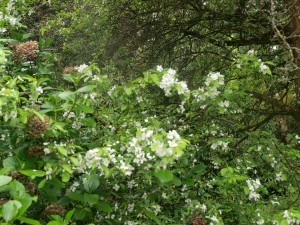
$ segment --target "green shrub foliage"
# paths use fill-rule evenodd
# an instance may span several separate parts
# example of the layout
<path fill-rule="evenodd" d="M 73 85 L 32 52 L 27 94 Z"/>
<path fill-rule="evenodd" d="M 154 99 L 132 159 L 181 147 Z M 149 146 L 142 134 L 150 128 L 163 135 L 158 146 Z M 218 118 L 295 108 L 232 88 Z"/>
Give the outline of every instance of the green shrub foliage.
<path fill-rule="evenodd" d="M 262 95 L 270 84 L 284 85 L 290 81 L 274 77 L 271 70 L 277 67 L 271 62 L 262 62 L 252 50 L 243 54 L 237 53 L 229 69 L 222 74 L 214 70 L 206 75 L 197 89 L 190 89 L 186 82 L 178 79 L 176 70 L 158 66 L 147 71 L 137 79 L 115 86 L 111 77 L 101 73 L 97 66 L 84 64 L 66 68 L 62 71 L 57 68 L 57 56 L 47 50 L 52 41 L 48 39 L 30 40 L 30 35 L 23 35 L 20 20 L 22 16 L 20 1 L 4 2 L 2 7 L 0 50 L 0 128 L 1 132 L 0 143 L 0 220 L 1 224 L 41 224 L 56 225 L 79 224 L 197 224 L 300 224 L 299 192 L 299 178 L 300 138 L 295 127 L 288 125 L 297 123 L 293 113 L 279 113 L 282 106 L 282 93 L 276 93 L 271 99 Z M 287 92 L 284 96 L 289 103 L 293 101 L 293 92 Z M 15 6 L 21 13 L 11 13 Z"/>

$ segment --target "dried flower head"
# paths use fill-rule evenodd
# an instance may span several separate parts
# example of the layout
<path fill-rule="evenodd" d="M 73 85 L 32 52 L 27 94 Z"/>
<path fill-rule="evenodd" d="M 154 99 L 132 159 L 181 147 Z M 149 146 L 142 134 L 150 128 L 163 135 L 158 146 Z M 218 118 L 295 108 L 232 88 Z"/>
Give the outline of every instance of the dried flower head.
<path fill-rule="evenodd" d="M 29 181 L 25 183 L 26 189 L 26 190 L 28 193 L 32 193 L 32 194 L 36 193 L 37 189 L 37 187 L 35 183 Z"/>
<path fill-rule="evenodd" d="M 41 138 L 46 130 L 48 125 L 49 125 L 50 121 L 47 117 L 45 117 L 42 119 L 35 115 L 34 115 L 30 117 L 27 122 L 27 132 L 29 137 L 36 138 Z"/>
<path fill-rule="evenodd" d="M 30 147 L 28 151 L 28 155 L 31 156 L 41 156 L 45 155 L 44 149 L 43 146 L 34 145 Z"/>
<path fill-rule="evenodd" d="M 194 215 L 191 219 L 190 221 L 191 225 L 207 225 L 207 222 L 205 218 L 201 215 Z"/>
<path fill-rule="evenodd" d="M 77 66 L 73 67 L 65 67 L 63 71 L 63 74 L 68 74 L 76 72 L 78 72 L 79 67 Z"/>
<path fill-rule="evenodd" d="M 44 213 L 45 215 L 54 214 L 58 215 L 63 214 L 66 212 L 66 209 L 63 207 L 57 204 L 52 204 L 48 205 L 44 210 Z"/>
<path fill-rule="evenodd" d="M 13 57 L 15 62 L 24 61 L 30 61 L 34 60 L 37 56 L 36 52 L 38 51 L 38 43 L 35 41 L 28 41 L 28 42 L 12 45 L 11 48 L 15 49 L 15 53 Z"/>
<path fill-rule="evenodd" d="M 16 179 L 20 181 L 21 180 L 25 180 L 28 178 L 26 176 L 18 172 L 14 171 L 14 172 L 9 173 L 9 177 L 10 176 L 14 179 Z"/>

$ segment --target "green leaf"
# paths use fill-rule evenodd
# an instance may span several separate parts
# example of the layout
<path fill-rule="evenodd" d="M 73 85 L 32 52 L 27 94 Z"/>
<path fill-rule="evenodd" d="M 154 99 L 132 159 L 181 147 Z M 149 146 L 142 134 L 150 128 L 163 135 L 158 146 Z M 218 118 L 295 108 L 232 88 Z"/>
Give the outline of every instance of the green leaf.
<path fill-rule="evenodd" d="M 72 217 L 75 211 L 75 209 L 68 211 L 65 217 L 64 222 L 68 224 Z"/>
<path fill-rule="evenodd" d="M 74 216 L 76 220 L 82 220 L 86 217 L 87 213 L 88 212 L 84 209 L 77 209 L 75 212 L 75 216 Z"/>
<path fill-rule="evenodd" d="M 93 194 L 89 194 L 85 193 L 84 195 L 84 199 L 86 203 L 87 203 L 91 206 L 96 204 L 99 200 L 99 195 Z"/>
<path fill-rule="evenodd" d="M 38 177 L 42 177 L 46 175 L 45 171 L 37 170 L 19 170 L 18 172 L 22 173 L 23 174 L 32 178 Z"/>
<path fill-rule="evenodd" d="M 203 174 L 207 166 L 203 164 L 197 164 L 199 165 L 195 165 L 191 170 L 192 174 L 193 173 L 199 174 L 197 173 Z"/>
<path fill-rule="evenodd" d="M 113 211 L 112 207 L 107 203 L 103 201 L 99 201 L 95 206 L 97 209 L 98 210 L 105 212 L 110 213 Z"/>
<path fill-rule="evenodd" d="M 74 157 L 70 157 L 70 161 L 76 166 L 80 166 L 79 165 L 78 159 Z"/>
<path fill-rule="evenodd" d="M 93 90 L 98 86 L 96 85 L 89 85 L 82 87 L 77 90 L 76 92 L 89 92 Z"/>
<path fill-rule="evenodd" d="M 10 169 L 8 168 L 2 168 L 0 171 L 0 175 L 3 175 L 10 171 Z"/>
<path fill-rule="evenodd" d="M 162 224 L 158 217 L 152 212 L 148 210 L 145 210 L 145 214 L 151 219 L 156 222 L 156 224 L 160 225 L 161 224 Z"/>
<path fill-rule="evenodd" d="M 173 175 L 173 178 L 172 183 L 177 186 L 180 186 L 182 183 L 180 179 L 181 178 L 177 178 L 179 177 Z"/>
<path fill-rule="evenodd" d="M 5 221 L 8 222 L 14 220 L 18 213 L 18 209 L 21 208 L 22 204 L 18 201 L 14 200 L 12 200 L 5 203 L 2 208 L 2 215 Z"/>
<path fill-rule="evenodd" d="M 58 94 L 58 97 L 64 100 L 73 100 L 75 97 L 75 93 L 70 91 L 64 91 L 66 92 L 62 92 Z"/>
<path fill-rule="evenodd" d="M 13 198 L 16 199 L 20 198 L 21 199 L 29 195 L 27 193 L 25 189 L 25 188 L 22 183 L 18 182 L 17 180 L 13 180 L 9 185 L 10 189 L 10 193 Z"/>
<path fill-rule="evenodd" d="M 59 145 L 55 147 L 57 148 L 57 149 L 60 154 L 66 157 L 67 157 L 67 150 L 62 146 Z"/>
<path fill-rule="evenodd" d="M 94 109 L 93 111 L 93 108 L 82 104 L 78 104 L 76 107 L 76 110 L 78 110 L 85 113 L 93 113 Z"/>
<path fill-rule="evenodd" d="M 85 118 L 81 120 L 82 123 L 90 127 L 91 127 L 95 128 L 97 124 L 96 125 L 96 121 L 92 118 Z"/>
<path fill-rule="evenodd" d="M 69 181 L 71 176 L 70 175 L 68 172 L 63 172 L 61 176 L 62 176 L 62 182 L 68 182 Z"/>
<path fill-rule="evenodd" d="M 27 118 L 28 120 L 27 114 L 24 109 L 20 108 L 17 109 L 17 110 L 19 114 L 20 121 L 24 124 L 28 123 L 27 122 Z"/>
<path fill-rule="evenodd" d="M 34 225 L 40 225 L 40 222 L 39 221 L 24 217 L 20 217 L 17 219 L 24 223 Z"/>
<path fill-rule="evenodd" d="M 78 192 L 67 192 L 66 195 L 67 197 L 73 200 L 82 202 L 83 200 L 84 202 L 84 196 Z"/>
<path fill-rule="evenodd" d="M 159 170 L 158 170 L 154 172 L 154 176 L 158 178 L 159 179 L 161 183 L 166 183 L 171 181 L 172 179 L 173 181 L 173 174 L 170 170 L 166 170 L 163 169 Z"/>
<path fill-rule="evenodd" d="M 70 74 L 64 74 L 63 77 L 64 79 L 70 82 L 75 84 L 75 82 L 73 76 Z"/>
<path fill-rule="evenodd" d="M 132 92 L 132 88 L 126 88 L 125 91 L 126 95 L 130 96 Z"/>
<path fill-rule="evenodd" d="M 4 161 L 3 159 L 3 166 L 4 168 L 8 168 L 11 170 L 9 171 L 14 171 L 18 170 L 18 169 L 20 166 L 20 162 L 18 158 L 16 157 L 8 157 L 10 158 L 6 158 Z"/>
<path fill-rule="evenodd" d="M 283 219 L 280 221 L 280 225 L 289 225 L 288 221 L 285 219 Z"/>
<path fill-rule="evenodd" d="M 90 192 L 96 190 L 100 183 L 99 180 L 98 176 L 94 175 L 91 175 L 88 179 L 88 180 L 84 182 L 84 187 L 86 191 Z"/>
<path fill-rule="evenodd" d="M 47 223 L 47 225 L 62 225 L 64 224 L 58 221 L 49 221 L 51 222 Z"/>
<path fill-rule="evenodd" d="M 63 164 L 62 167 L 64 170 L 71 174 L 73 173 L 72 169 L 71 168 L 68 164 Z"/>
<path fill-rule="evenodd" d="M 7 176 L 0 176 L 0 186 L 3 186 L 11 182 L 12 178 L 13 177 Z"/>
<path fill-rule="evenodd" d="M 47 181 L 47 179 L 43 179 L 38 185 L 38 188 L 41 189 L 44 187 Z"/>

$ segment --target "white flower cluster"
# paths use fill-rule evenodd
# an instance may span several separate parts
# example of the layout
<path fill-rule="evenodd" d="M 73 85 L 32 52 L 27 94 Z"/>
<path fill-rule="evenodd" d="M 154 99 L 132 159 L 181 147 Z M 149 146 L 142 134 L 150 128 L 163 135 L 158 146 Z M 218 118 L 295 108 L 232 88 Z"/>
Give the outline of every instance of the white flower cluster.
<path fill-rule="evenodd" d="M 215 99 L 218 95 L 219 97 L 220 92 L 218 89 L 219 87 L 224 85 L 224 76 L 217 72 L 216 73 L 210 72 L 207 77 L 205 81 L 205 87 L 201 87 L 196 91 L 193 94 L 193 95 L 197 102 L 202 102 L 207 100 L 208 99 Z M 224 101 L 218 104 L 222 104 L 219 106 L 224 108 L 229 106 L 229 102 L 228 101 Z M 205 108 L 205 104 L 203 107 Z"/>
<path fill-rule="evenodd" d="M 96 80 L 98 79 L 97 76 L 93 76 L 92 72 L 89 67 L 88 65 L 84 64 L 83 64 L 79 66 L 78 71 L 78 72 L 82 74 L 93 78 L 92 80 Z"/>
<path fill-rule="evenodd" d="M 137 135 L 137 137 L 132 138 L 130 142 L 128 144 L 126 149 L 128 153 L 132 153 L 133 158 L 135 159 L 132 161 L 138 165 L 141 165 L 146 162 L 149 161 L 153 160 L 156 156 L 154 155 L 149 152 L 148 153 L 144 151 L 145 148 L 151 146 L 153 139 L 154 132 L 153 130 L 149 130 L 146 128 L 142 128 L 142 127 L 138 130 Z"/>
<path fill-rule="evenodd" d="M 261 72 L 264 74 L 270 73 L 270 69 L 269 66 L 267 66 L 264 62 L 263 63 L 261 59 L 258 59 L 258 61 L 260 65 L 259 67 Z"/>
<path fill-rule="evenodd" d="M 101 175 L 103 175 L 103 170 L 102 166 L 104 166 L 108 167 L 111 161 L 112 161 L 116 162 L 115 158 L 114 149 L 107 147 L 108 148 L 100 149 L 98 148 L 87 151 L 84 157 L 80 154 L 77 157 L 79 165 L 75 168 L 78 172 L 83 173 L 87 173 L 92 169 L 97 168 L 100 172 Z"/>
<path fill-rule="evenodd" d="M 249 195 L 249 199 L 252 200 L 257 201 L 260 197 L 260 195 L 256 192 L 257 190 L 261 185 L 260 181 L 259 180 L 259 179 L 254 180 L 252 179 L 247 179 L 246 182 L 248 186 L 250 192 Z"/>
<path fill-rule="evenodd" d="M 210 225 L 216 224 L 220 223 L 219 222 L 218 218 L 214 215 L 212 216 L 206 216 L 206 218 L 207 218 L 211 221 Z"/>
<path fill-rule="evenodd" d="M 178 79 L 176 77 L 176 70 L 171 69 L 167 69 L 169 70 L 164 74 L 160 83 L 159 86 L 161 88 L 165 91 L 165 95 L 167 96 L 171 96 L 171 91 L 172 89 L 176 89 L 178 94 L 183 94 L 183 95 L 190 92 L 190 91 L 187 86 L 187 84 L 183 81 L 178 81 Z M 164 69 L 160 66 L 157 66 L 157 70 L 160 72 L 164 71 L 162 70 Z"/>
<path fill-rule="evenodd" d="M 146 162 L 156 161 L 157 156 L 161 158 L 166 157 L 174 157 L 174 159 L 178 159 L 182 155 L 182 151 L 178 150 L 176 148 L 182 140 L 179 134 L 174 130 L 167 132 L 166 139 L 156 138 L 157 134 L 159 134 L 160 130 L 156 131 L 146 128 L 140 127 L 137 132 L 136 137 L 132 138 L 128 144 L 126 148 L 127 153 L 133 158 L 133 162 L 140 166 Z"/>
<path fill-rule="evenodd" d="M 159 140 L 154 140 L 154 141 L 151 147 L 159 157 L 163 158 L 164 157 L 174 157 L 174 159 L 178 159 L 182 154 L 182 151 L 178 151 L 177 147 L 179 142 L 181 142 L 181 138 L 179 134 L 174 130 L 170 131 L 169 131 L 167 135 L 167 143 L 163 141 Z"/>
<path fill-rule="evenodd" d="M 284 217 L 287 221 L 289 225 L 293 225 L 296 224 L 294 225 L 298 224 L 296 225 L 300 224 L 300 221 L 293 212 L 288 212 L 290 211 L 286 210 L 283 212 L 283 219 Z"/>
<path fill-rule="evenodd" d="M 216 141 L 218 142 L 214 142 L 211 146 L 211 149 L 214 150 L 218 148 L 219 147 L 221 147 L 223 151 L 224 149 L 226 152 L 229 142 L 220 141 Z"/>
<path fill-rule="evenodd" d="M 16 9 L 14 4 L 15 4 L 18 2 L 23 3 L 20 5 L 25 5 L 25 1 L 24 0 L 21 0 L 17 1 L 8 1 L 8 2 L 5 8 L 5 11 L 0 12 L 0 21 L 4 21 L 3 25 L 5 26 L 5 22 L 13 26 L 20 25 L 19 21 L 20 21 L 22 14 L 18 13 L 21 11 Z M 0 34 L 7 32 L 7 28 L 6 27 L 0 27 Z"/>

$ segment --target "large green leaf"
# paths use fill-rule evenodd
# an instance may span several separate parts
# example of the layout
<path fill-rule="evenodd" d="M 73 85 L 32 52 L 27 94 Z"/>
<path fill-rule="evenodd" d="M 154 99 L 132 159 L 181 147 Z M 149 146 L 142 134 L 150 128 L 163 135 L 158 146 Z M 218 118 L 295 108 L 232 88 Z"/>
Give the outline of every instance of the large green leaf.
<path fill-rule="evenodd" d="M 41 177 L 45 176 L 46 172 L 45 174 L 45 171 L 37 170 L 19 170 L 20 173 L 30 177 L 33 178 L 37 177 Z"/>
<path fill-rule="evenodd" d="M 10 172 L 11 171 L 19 170 L 18 169 L 20 166 L 20 161 L 16 156 L 14 157 L 10 157 L 3 160 L 3 167 L 5 168 L 9 168 Z"/>
<path fill-rule="evenodd" d="M 75 96 L 75 93 L 70 91 L 64 91 L 66 92 L 62 92 L 58 94 L 58 97 L 64 100 L 73 100 Z"/>
<path fill-rule="evenodd" d="M 11 182 L 12 178 L 13 177 L 7 176 L 0 176 L 0 186 L 3 186 Z"/>
<path fill-rule="evenodd" d="M 28 195 L 25 188 L 22 183 L 18 182 L 17 180 L 13 180 L 9 185 L 10 189 L 10 193 L 13 198 L 16 199 L 20 198 L 21 199 L 27 196 L 28 196 Z"/>
<path fill-rule="evenodd" d="M 110 213 L 113 211 L 113 208 L 107 203 L 103 201 L 99 201 L 95 206 L 97 209 L 98 210 L 105 212 Z"/>
<path fill-rule="evenodd" d="M 166 183 L 171 181 L 172 179 L 173 181 L 173 173 L 169 170 L 159 169 L 161 170 L 158 170 L 154 172 L 154 176 L 158 178 L 159 179 L 161 183 Z"/>
<path fill-rule="evenodd" d="M 40 222 L 36 220 L 31 219 L 26 217 L 19 217 L 18 220 L 24 223 L 32 225 L 40 225 Z"/>
<path fill-rule="evenodd" d="M 87 203 L 91 206 L 96 204 L 99 200 L 99 195 L 94 194 L 90 194 L 86 193 L 84 195 L 84 199 L 86 203 Z"/>
<path fill-rule="evenodd" d="M 99 177 L 95 175 L 91 175 L 87 180 L 87 181 L 84 182 L 84 187 L 86 191 L 90 192 L 96 190 L 100 183 L 99 181 Z"/>
<path fill-rule="evenodd" d="M 2 215 L 5 221 L 8 222 L 14 220 L 18 213 L 18 209 L 22 207 L 22 205 L 19 201 L 15 200 L 12 200 L 5 203 L 2 208 Z"/>
<path fill-rule="evenodd" d="M 66 195 L 67 197 L 73 200 L 78 201 L 84 201 L 84 196 L 78 192 L 67 192 Z"/>
<path fill-rule="evenodd" d="M 67 157 L 68 154 L 66 149 L 62 146 L 59 145 L 55 147 L 57 148 L 57 149 L 60 154 Z"/>

